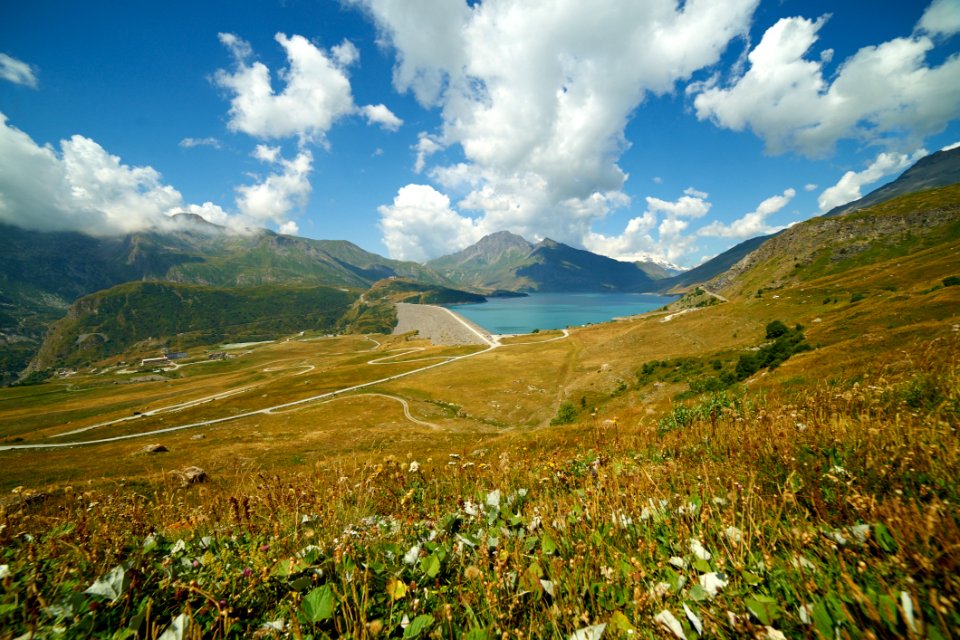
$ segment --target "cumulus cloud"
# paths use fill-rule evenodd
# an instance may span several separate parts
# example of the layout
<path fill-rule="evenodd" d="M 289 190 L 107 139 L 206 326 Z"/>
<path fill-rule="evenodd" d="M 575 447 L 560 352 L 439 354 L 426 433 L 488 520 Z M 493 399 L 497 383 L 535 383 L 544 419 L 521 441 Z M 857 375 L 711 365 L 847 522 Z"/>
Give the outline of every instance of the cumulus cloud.
<path fill-rule="evenodd" d="M 808 192 L 812 192 L 818 188 L 818 185 L 814 183 L 808 183 L 804 185 L 804 191 Z"/>
<path fill-rule="evenodd" d="M 740 239 L 740 240 L 772 233 L 785 227 L 779 226 L 771 226 L 767 224 L 767 217 L 783 209 L 796 195 L 795 189 L 789 187 L 782 194 L 769 197 L 761 202 L 755 210 L 746 214 L 730 223 L 726 224 L 716 221 L 698 230 L 697 234 L 701 236 L 707 236 Z"/>
<path fill-rule="evenodd" d="M 960 32 L 960 3 L 956 0 L 934 0 L 927 8 L 918 24 L 918 28 L 931 34 L 949 36 Z"/>
<path fill-rule="evenodd" d="M 400 189 L 392 204 L 379 207 L 381 218 L 379 225 L 390 255 L 398 259 L 420 261 L 441 255 L 451 246 L 466 246 L 480 239 L 483 235 L 472 219 L 463 217 L 452 210 L 449 198 L 428 185 L 410 184 Z"/>
<path fill-rule="evenodd" d="M 707 201 L 708 194 L 690 187 L 675 202 L 653 197 L 646 197 L 646 209 L 642 215 L 631 219 L 621 234 L 613 236 L 589 231 L 584 239 L 586 249 L 624 261 L 653 260 L 670 263 L 684 262 L 689 253 L 696 250 L 695 237 L 687 232 L 691 220 L 703 217 L 711 209 L 711 203 Z"/>
<path fill-rule="evenodd" d="M 60 141 L 59 150 L 50 145 L 39 145 L 25 133 L 7 123 L 7 117 L 0 112 L 0 222 L 25 228 L 46 231 L 72 230 L 97 235 L 113 235 L 133 232 L 164 225 L 174 213 L 198 214 L 210 222 L 238 229 L 274 222 L 286 233 L 297 233 L 296 225 L 287 218 L 305 203 L 310 193 L 309 174 L 313 165 L 310 151 L 301 151 L 294 160 L 285 160 L 276 148 L 259 145 L 254 153 L 255 157 L 271 165 L 273 171 L 260 181 L 237 188 L 237 212 L 232 214 L 212 202 L 199 204 L 186 203 L 180 191 L 163 182 L 161 174 L 152 167 L 129 166 L 91 139 L 78 135 Z"/>
<path fill-rule="evenodd" d="M 59 153 L 52 145 L 38 146 L 27 134 L 8 124 L 5 115 L 0 114 L 0 221 L 26 228 L 42 230 L 79 230 L 97 234 L 122 233 L 150 227 L 184 202 L 181 194 L 171 186 L 163 184 L 160 174 L 152 167 L 132 167 L 122 163 L 119 157 L 110 154 L 92 139 L 77 135 L 61 141 Z"/>
<path fill-rule="evenodd" d="M 381 103 L 376 105 L 366 105 L 360 108 L 360 112 L 367 120 L 371 124 L 377 124 L 387 130 L 396 131 L 403 125 L 403 120 L 398 117 L 388 108 Z"/>
<path fill-rule="evenodd" d="M 221 148 L 221 142 L 215 137 L 196 138 L 190 137 L 186 137 L 180 141 L 179 146 L 183 148 L 193 148 L 201 146 L 208 146 L 217 149 Z"/>
<path fill-rule="evenodd" d="M 335 122 L 345 117 L 358 114 L 388 130 L 397 130 L 403 122 L 383 104 L 359 107 L 355 105 L 347 70 L 360 59 L 357 47 L 347 40 L 326 51 L 299 35 L 276 34 L 275 39 L 285 52 L 289 66 L 278 73 L 285 86 L 279 92 L 274 89 L 270 69 L 259 61 L 250 62 L 253 52 L 249 44 L 233 33 L 219 33 L 219 40 L 234 56 L 234 71 L 218 70 L 214 76 L 215 83 L 232 94 L 228 126 L 231 130 L 245 133 L 261 139 L 278 139 L 292 136 L 326 145 L 326 135 Z"/>
<path fill-rule="evenodd" d="M 835 74 L 826 74 L 824 67 L 832 54 L 808 57 L 828 16 L 813 20 L 800 17 L 783 18 L 767 30 L 760 42 L 749 54 L 749 69 L 727 86 L 717 86 L 717 82 L 692 86 L 697 117 L 739 132 L 748 128 L 765 141 L 768 150 L 777 154 L 791 149 L 812 157 L 829 154 L 838 140 L 849 138 L 884 144 L 916 144 L 924 137 L 942 130 L 960 111 L 960 55 L 952 54 L 938 66 L 928 66 L 926 59 L 935 47 L 931 33 L 948 33 L 955 29 L 948 11 L 956 9 L 956 0 L 931 4 L 913 35 L 862 48 L 840 65 Z"/>
<path fill-rule="evenodd" d="M 594 222 L 623 202 L 622 191 L 627 176 L 617 162 L 629 144 L 624 133 L 629 117 L 649 93 L 664 94 L 698 70 L 716 63 L 731 39 L 746 34 L 757 0 L 735 0 L 731 2 L 656 0 L 629 4 L 618 0 L 539 2 L 500 0 L 469 6 L 463 2 L 350 0 L 366 9 L 379 27 L 381 43 L 395 52 L 394 84 L 399 91 L 410 91 L 423 106 L 439 108 L 443 123 L 432 141 L 442 147 L 459 146 L 465 158 L 461 164 L 432 168 L 427 174 L 458 199 L 459 208 L 477 211 L 477 224 L 485 228 L 525 229 L 580 245 Z M 418 141 L 416 170 L 423 171 L 434 146 Z M 458 249 L 451 241 L 443 250 Z"/>
<path fill-rule="evenodd" d="M 31 65 L 10 56 L 4 53 L 0 53 L 0 78 L 4 79 L 13 83 L 30 87 L 36 89 L 39 85 L 34 69 Z"/>
<path fill-rule="evenodd" d="M 425 167 L 426 159 L 431 155 L 443 149 L 443 145 L 434 137 L 424 132 L 418 133 L 418 141 L 415 146 L 416 154 L 414 169 L 415 173 L 421 173 Z"/>
<path fill-rule="evenodd" d="M 309 179 L 312 168 L 313 156 L 309 150 L 301 150 L 292 161 L 283 158 L 278 147 L 258 145 L 252 155 L 259 160 L 271 166 L 273 170 L 267 177 L 253 184 L 237 187 L 237 207 L 239 216 L 244 223 L 256 226 L 272 222 L 280 225 L 281 233 L 296 233 L 298 226 L 287 218 L 295 211 L 303 208 L 306 204 L 312 189 Z"/>
<path fill-rule="evenodd" d="M 836 184 L 823 191 L 818 199 L 819 212 L 824 213 L 834 208 L 848 203 L 858 199 L 862 196 L 861 187 L 876 182 L 884 177 L 904 170 L 927 154 L 926 149 L 921 149 L 910 155 L 894 152 L 888 152 L 880 153 L 872 163 L 865 169 L 859 172 L 847 171 Z"/>

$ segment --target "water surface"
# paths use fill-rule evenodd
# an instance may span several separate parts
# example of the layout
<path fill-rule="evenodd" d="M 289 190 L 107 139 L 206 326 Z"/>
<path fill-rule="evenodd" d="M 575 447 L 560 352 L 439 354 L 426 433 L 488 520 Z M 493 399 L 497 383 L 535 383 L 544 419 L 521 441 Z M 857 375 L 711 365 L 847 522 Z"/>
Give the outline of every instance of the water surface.
<path fill-rule="evenodd" d="M 677 297 L 648 294 L 616 293 L 533 293 L 526 297 L 512 298 L 490 298 L 486 303 L 455 305 L 453 310 L 494 334 L 529 333 L 536 329 L 559 329 L 588 324 L 606 322 L 616 318 L 648 312 L 672 302 Z"/>

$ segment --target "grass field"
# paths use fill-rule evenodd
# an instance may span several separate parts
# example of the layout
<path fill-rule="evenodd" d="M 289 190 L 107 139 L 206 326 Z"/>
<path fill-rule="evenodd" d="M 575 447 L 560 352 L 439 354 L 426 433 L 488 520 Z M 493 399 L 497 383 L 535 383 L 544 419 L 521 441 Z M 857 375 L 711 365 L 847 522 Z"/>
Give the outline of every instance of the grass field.
<path fill-rule="evenodd" d="M 496 347 L 439 348 L 406 336 L 303 337 L 241 349 L 233 359 L 209 363 L 200 348 L 177 370 L 154 373 L 86 372 L 44 385 L 0 389 L 0 447 L 147 435 L 83 447 L 0 450 L 0 485 L 7 497 L 0 513 L 0 629 L 52 638 L 58 627 L 71 637 L 261 637 L 715 637 L 954 637 L 960 627 L 960 491 L 960 286 L 943 286 L 943 279 L 960 273 L 960 244 L 953 242 L 680 314 L 660 313 L 580 329 L 513 338 Z M 740 359 L 766 344 L 765 327 L 775 319 L 800 330 L 811 349 L 729 385 Z M 209 481 L 184 487 L 170 472 L 192 464 L 204 468 Z M 550 425 L 565 403 L 573 413 L 572 424 Z M 215 420 L 168 434 L 150 431 Z M 371 382 L 377 383 L 333 397 L 324 394 Z M 167 453 L 144 453 L 146 444 L 163 444 Z"/>

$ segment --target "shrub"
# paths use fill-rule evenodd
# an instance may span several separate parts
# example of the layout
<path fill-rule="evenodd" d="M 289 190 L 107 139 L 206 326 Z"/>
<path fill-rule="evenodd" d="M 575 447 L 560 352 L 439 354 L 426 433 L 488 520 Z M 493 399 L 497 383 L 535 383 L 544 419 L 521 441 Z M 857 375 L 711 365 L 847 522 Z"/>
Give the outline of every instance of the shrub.
<path fill-rule="evenodd" d="M 786 334 L 791 330 L 780 320 L 775 320 L 766 325 L 766 339 L 775 339 Z"/>
<path fill-rule="evenodd" d="M 853 303 L 863 300 L 866 296 L 862 293 L 857 293 L 851 294 L 850 302 Z"/>
<path fill-rule="evenodd" d="M 573 404 L 569 402 L 563 402 L 559 407 L 556 416 L 551 421 L 550 425 L 559 425 L 570 424 L 574 422 L 577 416 L 577 410 Z"/>
<path fill-rule="evenodd" d="M 949 276 L 943 279 L 942 282 L 944 287 L 956 286 L 960 286 L 960 276 L 955 275 Z"/>

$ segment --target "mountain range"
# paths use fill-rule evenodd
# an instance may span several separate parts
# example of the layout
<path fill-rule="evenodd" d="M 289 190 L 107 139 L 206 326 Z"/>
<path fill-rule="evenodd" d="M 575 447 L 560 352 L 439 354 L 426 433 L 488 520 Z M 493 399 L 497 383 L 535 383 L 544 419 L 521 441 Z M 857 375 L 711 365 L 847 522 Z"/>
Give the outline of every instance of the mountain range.
<path fill-rule="evenodd" d="M 507 292 L 678 292 L 698 283 L 726 286 L 721 274 L 743 271 L 745 262 L 756 263 L 758 252 L 785 251 L 786 244 L 772 241 L 791 230 L 750 239 L 691 270 L 679 274 L 651 261 L 633 263 L 615 260 L 548 239 L 533 243 L 508 231 L 497 232 L 458 252 L 421 264 L 384 258 L 346 241 L 316 240 L 282 235 L 263 229 L 237 233 L 190 214 L 172 216 L 162 227 L 120 236 L 96 237 L 74 232 L 41 232 L 0 225 L 0 382 L 11 382 L 37 353 L 52 323 L 68 314 L 72 304 L 86 296 L 128 283 L 148 281 L 222 289 L 248 289 L 240 298 L 219 297 L 236 301 L 248 294 L 261 301 L 264 294 L 255 287 L 336 287 L 351 291 L 354 308 L 332 323 L 327 317 L 323 327 L 355 328 L 381 327 L 391 316 L 381 307 L 357 306 L 362 293 L 386 278 L 413 282 L 409 287 L 393 284 L 392 295 L 418 296 L 416 300 L 467 300 L 470 294 L 494 295 Z M 896 180 L 859 199 L 811 221 L 848 217 L 857 211 L 901 196 L 960 181 L 960 149 L 935 153 L 919 161 Z M 117 290 L 109 295 L 123 297 L 125 310 L 136 306 L 145 289 Z M 216 324 L 188 320 L 180 329 L 216 331 Z M 821 261 L 807 250 L 797 264 Z M 189 298 L 214 294 L 189 289 Z M 846 245 L 861 247 L 864 243 L 848 239 Z M 855 233 L 868 233 L 862 223 Z M 294 301 L 309 299 L 291 294 Z M 159 294 L 151 289 L 151 301 Z"/>

